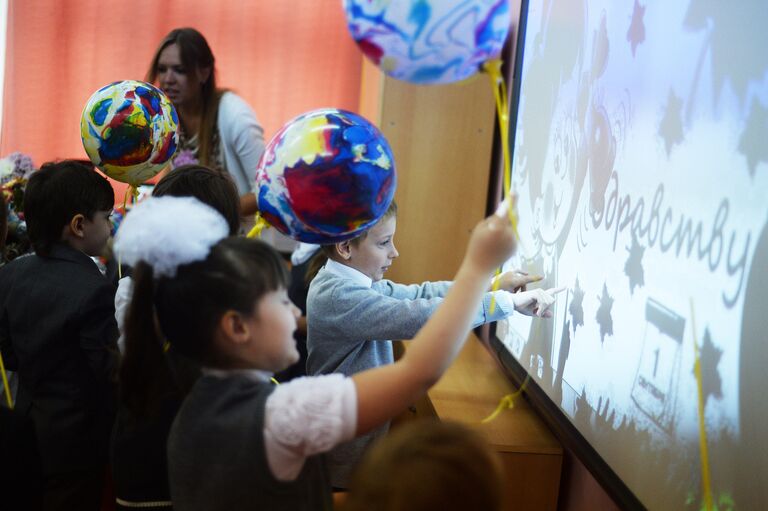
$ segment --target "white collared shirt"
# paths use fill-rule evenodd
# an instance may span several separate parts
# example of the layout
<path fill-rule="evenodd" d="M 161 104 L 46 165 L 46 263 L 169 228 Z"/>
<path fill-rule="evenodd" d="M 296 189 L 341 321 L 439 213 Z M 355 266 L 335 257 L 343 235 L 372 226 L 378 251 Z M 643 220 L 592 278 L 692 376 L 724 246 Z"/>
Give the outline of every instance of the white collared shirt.
<path fill-rule="evenodd" d="M 371 288 L 373 280 L 369 277 L 356 269 L 333 260 L 329 259 L 323 268 L 335 275 L 352 281 L 365 287 Z"/>
<path fill-rule="evenodd" d="M 291 261 L 292 265 L 297 266 L 307 261 L 320 249 L 320 245 L 300 242 L 294 250 L 291 255 Z"/>

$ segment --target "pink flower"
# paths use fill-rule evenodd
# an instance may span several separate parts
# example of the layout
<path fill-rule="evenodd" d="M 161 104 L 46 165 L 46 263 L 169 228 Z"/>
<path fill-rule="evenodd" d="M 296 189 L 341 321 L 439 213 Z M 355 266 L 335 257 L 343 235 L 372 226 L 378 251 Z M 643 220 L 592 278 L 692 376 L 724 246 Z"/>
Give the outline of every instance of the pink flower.
<path fill-rule="evenodd" d="M 193 151 L 186 149 L 180 151 L 176 157 L 172 161 L 172 169 L 184 165 L 195 164 L 199 163 Z"/>

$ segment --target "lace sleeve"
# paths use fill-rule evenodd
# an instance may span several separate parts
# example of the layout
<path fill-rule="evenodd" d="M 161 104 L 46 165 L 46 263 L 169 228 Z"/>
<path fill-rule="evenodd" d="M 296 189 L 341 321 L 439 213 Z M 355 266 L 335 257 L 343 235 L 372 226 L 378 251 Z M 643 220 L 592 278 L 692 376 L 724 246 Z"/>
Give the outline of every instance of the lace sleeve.
<path fill-rule="evenodd" d="M 318 377 L 300 378 L 279 386 L 267 399 L 265 413 L 264 437 L 267 460 L 275 478 L 282 481 L 294 480 L 300 472 L 307 457 L 330 450 L 335 446 L 354 437 L 356 427 L 357 411 L 356 391 L 353 381 L 340 374 L 334 374 Z"/>

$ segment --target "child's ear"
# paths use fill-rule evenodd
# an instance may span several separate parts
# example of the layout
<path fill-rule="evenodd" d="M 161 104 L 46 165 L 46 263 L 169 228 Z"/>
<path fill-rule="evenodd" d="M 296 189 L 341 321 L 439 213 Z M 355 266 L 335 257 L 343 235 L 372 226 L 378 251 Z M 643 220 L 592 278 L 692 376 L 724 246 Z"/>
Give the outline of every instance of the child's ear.
<path fill-rule="evenodd" d="M 250 333 L 248 325 L 241 314 L 232 310 L 227 310 L 222 316 L 220 320 L 220 327 L 227 340 L 237 345 L 241 345 L 247 342 L 250 338 Z"/>
<path fill-rule="evenodd" d="M 84 238 L 84 229 L 85 215 L 78 213 L 70 220 L 69 226 L 69 230 L 72 235 L 78 238 Z"/>
<path fill-rule="evenodd" d="M 351 259 L 352 254 L 351 253 L 351 242 L 349 240 L 336 244 L 335 247 L 336 252 L 343 260 L 347 260 Z"/>

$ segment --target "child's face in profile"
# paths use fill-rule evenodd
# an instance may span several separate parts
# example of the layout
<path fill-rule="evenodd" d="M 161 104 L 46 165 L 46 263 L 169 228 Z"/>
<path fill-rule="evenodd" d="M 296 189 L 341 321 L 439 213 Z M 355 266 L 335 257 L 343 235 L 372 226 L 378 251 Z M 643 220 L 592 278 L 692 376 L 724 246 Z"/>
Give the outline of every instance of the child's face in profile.
<path fill-rule="evenodd" d="M 93 214 L 91 219 L 85 217 L 82 224 L 83 236 L 83 251 L 90 256 L 98 256 L 102 255 L 111 234 L 112 226 L 110 219 L 113 210 L 105 210 L 97 211 Z"/>
<path fill-rule="evenodd" d="M 366 238 L 358 243 L 350 243 L 350 257 L 347 264 L 369 277 L 375 282 L 381 280 L 393 261 L 399 254 L 394 244 L 394 236 L 396 229 L 396 216 L 392 216 L 380 222 L 370 229 Z"/>
<path fill-rule="evenodd" d="M 301 314 L 300 310 L 289 300 L 286 289 L 281 289 L 265 294 L 257 303 L 255 312 L 249 320 L 252 341 L 249 360 L 257 368 L 276 372 L 286 368 L 298 361 L 299 355 L 293 335 L 297 325 L 297 320 Z"/>

